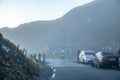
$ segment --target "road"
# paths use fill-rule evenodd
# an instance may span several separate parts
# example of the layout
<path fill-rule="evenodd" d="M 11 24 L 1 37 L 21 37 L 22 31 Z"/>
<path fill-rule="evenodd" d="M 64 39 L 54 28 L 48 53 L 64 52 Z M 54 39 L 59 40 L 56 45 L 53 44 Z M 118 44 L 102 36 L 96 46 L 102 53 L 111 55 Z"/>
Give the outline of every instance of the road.
<path fill-rule="evenodd" d="M 118 70 L 114 68 L 100 69 L 95 68 L 90 65 L 78 63 L 74 61 L 66 60 L 53 60 L 52 62 L 52 59 L 49 63 L 50 66 L 53 66 L 50 68 L 52 68 L 54 72 L 51 78 L 51 80 L 120 80 L 120 71 L 118 71 Z"/>
<path fill-rule="evenodd" d="M 100 69 L 90 66 L 92 65 L 78 63 L 74 61 L 68 60 L 49 60 L 47 61 L 49 66 L 51 66 L 51 68 L 53 72 L 49 79 L 48 80 L 120 80 L 120 71 L 114 68 Z M 48 79 L 39 79 L 42 80 L 46 80 Z M 37 80 L 39 80 L 38 78 Z"/>

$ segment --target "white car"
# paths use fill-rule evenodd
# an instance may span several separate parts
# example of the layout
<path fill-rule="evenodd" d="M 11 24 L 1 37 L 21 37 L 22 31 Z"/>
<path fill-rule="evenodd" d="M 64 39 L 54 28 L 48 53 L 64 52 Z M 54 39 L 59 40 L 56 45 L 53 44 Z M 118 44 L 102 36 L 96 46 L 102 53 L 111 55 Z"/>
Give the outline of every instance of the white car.
<path fill-rule="evenodd" d="M 95 52 L 93 51 L 81 51 L 79 55 L 79 62 L 84 63 L 91 63 L 92 60 L 94 55 L 95 55 Z"/>

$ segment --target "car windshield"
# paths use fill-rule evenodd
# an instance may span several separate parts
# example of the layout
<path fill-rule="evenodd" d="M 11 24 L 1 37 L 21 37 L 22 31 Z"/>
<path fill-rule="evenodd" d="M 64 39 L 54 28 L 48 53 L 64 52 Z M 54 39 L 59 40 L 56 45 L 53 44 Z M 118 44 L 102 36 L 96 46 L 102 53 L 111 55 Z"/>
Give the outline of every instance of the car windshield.
<path fill-rule="evenodd" d="M 120 40 L 120 0 L 0 0 L 0 80 L 120 80 Z M 115 56 L 103 56 L 104 55 L 112 55 L 115 54 Z M 101 57 L 101 52 L 103 52 L 102 58 Z"/>
<path fill-rule="evenodd" d="M 85 55 L 94 55 L 94 52 L 85 52 Z"/>

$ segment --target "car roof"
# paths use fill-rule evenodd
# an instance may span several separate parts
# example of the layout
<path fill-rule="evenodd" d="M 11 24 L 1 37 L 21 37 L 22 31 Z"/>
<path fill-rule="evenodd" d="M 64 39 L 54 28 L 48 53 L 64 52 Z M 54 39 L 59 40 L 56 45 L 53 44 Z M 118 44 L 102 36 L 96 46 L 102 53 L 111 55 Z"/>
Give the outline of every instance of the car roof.
<path fill-rule="evenodd" d="M 80 52 L 91 52 L 95 53 L 95 51 L 91 50 L 84 50 Z"/>
<path fill-rule="evenodd" d="M 113 55 L 115 54 L 109 51 L 98 51 L 101 52 L 102 55 Z"/>

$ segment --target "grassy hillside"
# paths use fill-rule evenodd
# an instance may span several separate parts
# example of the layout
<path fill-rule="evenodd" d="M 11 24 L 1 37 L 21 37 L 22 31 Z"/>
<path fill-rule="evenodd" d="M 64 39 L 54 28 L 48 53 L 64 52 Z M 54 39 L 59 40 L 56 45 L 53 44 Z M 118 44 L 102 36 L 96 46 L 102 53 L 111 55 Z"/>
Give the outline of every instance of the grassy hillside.
<path fill-rule="evenodd" d="M 33 61 L 25 56 L 22 51 L 11 42 L 7 39 L 3 38 L 2 34 L 0 32 L 0 80 L 32 80 L 33 77 L 37 76 L 40 70 L 39 64 L 34 63 Z"/>

